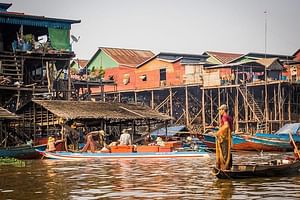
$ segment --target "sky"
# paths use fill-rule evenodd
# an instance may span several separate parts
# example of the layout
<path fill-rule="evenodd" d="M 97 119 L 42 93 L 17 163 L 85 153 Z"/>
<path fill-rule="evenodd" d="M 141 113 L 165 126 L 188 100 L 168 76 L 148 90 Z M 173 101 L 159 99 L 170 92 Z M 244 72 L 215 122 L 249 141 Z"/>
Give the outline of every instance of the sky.
<path fill-rule="evenodd" d="M 99 47 L 109 47 L 150 50 L 155 53 L 166 52 L 201 54 L 206 51 L 216 51 L 246 54 L 250 52 L 267 53 L 275 54 L 292 55 L 300 48 L 300 28 L 299 24 L 300 16 L 300 0 L 294 0 L 171 0 L 1 0 L 1 3 L 13 3 L 9 10 L 33 15 L 76 20 L 81 20 L 81 23 L 72 25 L 71 34 L 80 38 L 78 42 L 73 44 L 73 49 L 79 59 L 90 59 Z"/>

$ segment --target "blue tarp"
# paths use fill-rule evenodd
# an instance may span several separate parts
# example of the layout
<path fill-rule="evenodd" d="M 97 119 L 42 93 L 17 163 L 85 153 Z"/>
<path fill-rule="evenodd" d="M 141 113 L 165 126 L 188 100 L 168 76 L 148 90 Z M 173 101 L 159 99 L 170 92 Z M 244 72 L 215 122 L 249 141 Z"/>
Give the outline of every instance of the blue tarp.
<path fill-rule="evenodd" d="M 293 123 L 289 124 L 286 124 L 278 130 L 275 134 L 288 134 L 289 132 L 289 131 L 293 134 L 297 134 L 297 132 L 300 127 L 300 123 Z"/>

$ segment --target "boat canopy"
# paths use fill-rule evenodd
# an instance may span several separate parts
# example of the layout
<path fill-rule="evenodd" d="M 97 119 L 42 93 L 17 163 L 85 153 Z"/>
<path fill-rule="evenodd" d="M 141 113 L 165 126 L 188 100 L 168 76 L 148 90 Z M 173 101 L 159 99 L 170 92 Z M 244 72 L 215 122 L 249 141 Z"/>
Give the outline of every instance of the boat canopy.
<path fill-rule="evenodd" d="M 288 134 L 290 132 L 293 134 L 300 134 L 300 123 L 288 123 L 290 124 L 286 124 L 278 130 L 275 134 Z"/>

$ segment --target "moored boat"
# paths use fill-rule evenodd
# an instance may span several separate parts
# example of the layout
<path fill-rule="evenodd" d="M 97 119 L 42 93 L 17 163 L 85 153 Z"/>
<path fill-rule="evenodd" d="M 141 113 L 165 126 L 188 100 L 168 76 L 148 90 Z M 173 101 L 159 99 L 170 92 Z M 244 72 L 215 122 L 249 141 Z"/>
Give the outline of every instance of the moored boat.
<path fill-rule="evenodd" d="M 256 133 L 255 136 L 258 137 L 270 139 L 276 139 L 285 141 L 289 141 L 290 139 L 289 133 L 291 133 L 291 134 L 293 138 L 296 143 L 300 143 L 300 123 L 289 123 L 287 124 L 286 124 L 273 134 L 269 133 Z"/>
<path fill-rule="evenodd" d="M 23 145 L 11 147 L 1 147 L 0 150 L 0 157 L 12 158 L 23 159 L 36 159 L 41 158 L 41 156 L 36 150 L 36 149 L 41 150 L 45 150 L 47 145 L 45 144 L 46 145 L 42 145 L 34 146 L 34 147 L 30 145 Z"/>
<path fill-rule="evenodd" d="M 264 177 L 285 176 L 291 174 L 299 173 L 300 165 L 300 160 L 275 160 L 265 163 L 258 164 L 256 163 L 233 165 L 230 170 L 222 170 L 215 167 L 213 169 L 213 173 L 217 178 L 222 179 L 240 179 L 245 178 L 260 177 Z"/>
<path fill-rule="evenodd" d="M 208 153 L 204 151 L 184 151 L 162 152 L 143 152 L 121 153 L 103 153 L 97 152 L 93 153 L 87 152 L 67 152 L 63 151 L 51 152 L 41 151 L 37 150 L 43 157 L 51 159 L 68 160 L 72 160 L 93 159 L 112 159 L 133 158 L 198 158 L 208 158 L 210 157 Z"/>
<path fill-rule="evenodd" d="M 233 134 L 232 137 L 232 150 L 239 151 L 287 151 L 292 150 L 292 148 L 289 142 L 290 141 L 285 141 L 273 138 L 266 138 L 248 135 L 239 135 Z M 210 148 L 214 149 L 215 147 L 215 136 L 210 134 L 204 134 L 203 137 L 203 142 Z"/>
<path fill-rule="evenodd" d="M 15 146 L 5 147 L 0 147 L 0 157 L 7 158 L 27 159 L 37 159 L 41 158 L 41 154 L 36 151 L 36 150 L 41 151 L 45 151 L 47 147 L 47 144 L 34 145 L 34 146 L 28 144 L 24 144 L 24 145 Z M 57 149 L 62 150 L 64 149 L 63 143 L 64 142 L 60 141 L 56 144 Z"/>

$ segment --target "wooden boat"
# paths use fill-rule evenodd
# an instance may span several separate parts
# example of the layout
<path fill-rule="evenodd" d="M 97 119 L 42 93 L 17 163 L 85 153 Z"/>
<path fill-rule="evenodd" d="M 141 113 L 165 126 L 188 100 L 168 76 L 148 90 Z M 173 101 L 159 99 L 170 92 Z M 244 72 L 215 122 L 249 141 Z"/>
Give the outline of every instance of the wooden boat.
<path fill-rule="evenodd" d="M 37 150 L 41 151 L 45 151 L 47 146 L 47 144 L 36 145 L 34 146 L 26 144 L 23 144 L 25 145 L 6 147 L 0 147 L 0 157 L 7 158 L 27 159 L 37 159 L 41 158 L 41 154 L 36 151 Z M 63 142 L 62 143 L 61 141 L 56 144 L 56 148 L 60 150 L 62 150 L 64 149 Z"/>
<path fill-rule="evenodd" d="M 290 141 L 290 138 L 289 133 L 291 133 L 293 138 L 296 143 L 300 143 L 300 123 L 290 123 L 286 124 L 282 127 L 276 132 L 272 134 L 268 133 L 256 133 L 255 136 L 258 137 L 270 139 L 276 139 L 286 141 Z"/>
<path fill-rule="evenodd" d="M 102 153 L 94 152 L 96 153 L 84 152 L 67 152 L 63 151 L 51 152 L 41 151 L 37 150 L 43 157 L 51 159 L 68 160 L 72 160 L 93 159 L 113 159 L 144 158 L 198 158 L 208 158 L 210 157 L 208 153 L 203 151 L 184 151 L 162 152 L 143 152 L 121 153 Z"/>
<path fill-rule="evenodd" d="M 213 169 L 213 173 L 217 178 L 222 179 L 241 179 L 243 178 L 262 177 L 287 176 L 286 175 L 298 173 L 300 168 L 300 160 L 274 160 L 269 162 L 265 163 L 258 164 L 254 163 L 247 164 L 233 165 L 231 169 L 229 170 L 223 170 L 217 169 L 215 166 Z"/>
<path fill-rule="evenodd" d="M 41 150 L 45 150 L 47 145 L 46 144 L 44 145 L 40 145 L 32 147 L 31 145 L 23 145 L 11 147 L 5 147 L 7 148 L 1 147 L 0 150 L 0 157 L 12 158 L 23 159 L 36 159 L 41 158 L 41 155 L 35 150 L 37 149 Z"/>
<path fill-rule="evenodd" d="M 237 135 L 233 134 L 232 137 L 233 147 L 232 145 L 232 150 L 241 151 L 239 150 L 246 151 L 285 151 L 292 150 L 292 148 L 289 142 L 290 141 L 285 141 L 272 138 L 265 138 L 247 135 Z M 215 149 L 215 136 L 210 134 L 204 134 L 203 137 L 203 143 L 207 145 L 210 148 Z"/>

